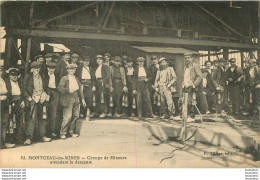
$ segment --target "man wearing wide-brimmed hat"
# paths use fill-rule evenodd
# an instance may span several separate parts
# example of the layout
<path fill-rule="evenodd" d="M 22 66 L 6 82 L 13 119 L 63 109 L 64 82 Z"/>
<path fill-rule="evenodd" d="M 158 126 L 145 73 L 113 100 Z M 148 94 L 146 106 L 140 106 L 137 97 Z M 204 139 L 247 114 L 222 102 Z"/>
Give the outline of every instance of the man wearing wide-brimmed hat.
<path fill-rule="evenodd" d="M 149 117 L 156 117 L 153 113 L 151 104 L 149 87 L 150 87 L 149 83 L 151 83 L 148 81 L 151 81 L 151 76 L 150 72 L 148 68 L 144 67 L 144 63 L 145 59 L 142 57 L 138 57 L 137 59 L 138 63 L 138 67 L 135 69 L 133 79 L 134 77 L 133 90 L 133 94 L 137 94 L 137 102 L 138 116 L 139 118 L 143 117 L 144 113 L 144 107 L 146 106 L 147 111 L 146 112 Z"/>
<path fill-rule="evenodd" d="M 34 139 L 35 140 L 37 141 L 39 139 L 43 141 L 43 142 L 47 142 L 51 141 L 51 138 L 47 138 L 46 135 L 46 123 L 47 119 L 46 114 L 47 113 L 46 104 L 49 100 L 48 89 L 48 85 L 46 79 L 44 75 L 40 74 L 40 71 L 41 63 L 37 61 L 33 61 L 30 66 L 32 70 L 32 72 L 26 75 L 23 82 L 23 90 L 25 98 L 30 110 L 29 111 L 29 119 L 27 119 L 26 137 L 26 141 L 23 143 L 26 145 L 30 145 Z M 35 128 L 40 129 L 38 130 L 36 135 L 35 132 Z M 38 128 L 36 126 L 37 124 Z"/>

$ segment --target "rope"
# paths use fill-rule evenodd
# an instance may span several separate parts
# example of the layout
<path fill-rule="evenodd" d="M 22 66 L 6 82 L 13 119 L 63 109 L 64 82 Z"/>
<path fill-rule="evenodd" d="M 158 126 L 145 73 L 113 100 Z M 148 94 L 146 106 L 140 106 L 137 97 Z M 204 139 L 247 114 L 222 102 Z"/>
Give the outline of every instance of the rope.
<path fill-rule="evenodd" d="M 170 159 L 174 157 L 174 153 L 175 151 L 183 149 L 187 147 L 188 145 L 184 142 L 188 141 L 193 137 L 194 137 L 198 130 L 201 126 L 202 125 L 198 126 L 197 127 L 190 137 L 189 137 L 183 141 L 180 142 L 183 144 L 183 147 L 176 148 L 171 151 L 171 155 L 162 159 L 161 158 L 160 164 L 165 160 Z M 193 104 L 196 108 L 199 113 L 201 120 L 201 122 L 203 122 L 203 118 L 199 109 L 191 97 L 189 95 L 189 97 Z"/>

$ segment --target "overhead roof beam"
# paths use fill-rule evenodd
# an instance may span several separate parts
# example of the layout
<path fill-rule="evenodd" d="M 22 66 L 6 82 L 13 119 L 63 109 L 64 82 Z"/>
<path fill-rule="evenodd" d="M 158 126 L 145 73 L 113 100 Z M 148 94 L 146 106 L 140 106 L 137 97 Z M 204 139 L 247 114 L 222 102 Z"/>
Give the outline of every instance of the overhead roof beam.
<path fill-rule="evenodd" d="M 146 36 L 130 35 L 126 35 L 98 33 L 82 32 L 59 31 L 47 30 L 39 30 L 33 29 L 35 30 L 23 29 L 9 29 L 9 33 L 15 36 L 43 37 L 56 38 L 69 38 L 82 39 L 103 40 L 107 40 L 127 42 L 151 43 L 169 44 L 180 45 L 206 46 L 207 47 L 226 47 L 232 49 L 249 49 L 260 50 L 260 48 L 259 44 L 247 43 L 238 43 L 234 42 L 216 41 L 208 40 L 192 39 L 182 38 L 160 37 Z"/>
<path fill-rule="evenodd" d="M 94 3 L 90 3 L 86 5 L 71 11 L 65 13 L 50 19 L 47 20 L 43 23 L 39 25 L 42 26 L 46 25 L 51 22 L 53 21 L 67 17 L 79 12 L 84 10 L 98 3 L 99 2 L 92 2 Z"/>
<path fill-rule="evenodd" d="M 199 4 L 200 3 L 194 2 L 197 6 L 208 14 L 214 18 L 222 24 L 227 28 L 233 32 L 237 35 L 245 39 L 244 35 L 243 35 L 233 28 L 226 23 L 221 19 L 214 14 L 209 11 Z"/>

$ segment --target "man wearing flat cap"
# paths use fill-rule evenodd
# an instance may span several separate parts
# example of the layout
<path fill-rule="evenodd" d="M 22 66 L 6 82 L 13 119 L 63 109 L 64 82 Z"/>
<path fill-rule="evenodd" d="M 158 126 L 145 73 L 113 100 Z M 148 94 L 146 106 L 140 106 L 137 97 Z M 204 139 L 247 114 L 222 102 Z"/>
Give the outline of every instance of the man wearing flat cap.
<path fill-rule="evenodd" d="M 112 92 L 114 104 L 114 115 L 115 117 L 119 117 L 122 115 L 120 115 L 122 108 L 122 101 L 123 93 L 127 93 L 128 89 L 127 90 L 127 85 L 125 73 L 125 69 L 121 66 L 122 60 L 120 56 L 115 56 L 114 58 L 115 60 L 114 65 L 110 66 L 110 72 L 112 83 L 113 92 Z"/>
<path fill-rule="evenodd" d="M 133 59 L 129 58 L 127 58 L 126 68 L 125 68 L 127 84 L 128 92 L 128 115 L 132 115 L 130 116 L 133 117 L 136 115 L 136 109 L 134 109 L 132 108 L 133 102 L 133 76 L 134 70 L 133 63 Z"/>
<path fill-rule="evenodd" d="M 54 62 L 57 64 L 62 58 L 62 56 L 58 53 L 54 53 L 52 57 Z"/>
<path fill-rule="evenodd" d="M 137 104 L 138 116 L 139 118 L 143 117 L 144 107 L 146 107 L 146 112 L 149 117 L 156 117 L 153 113 L 151 104 L 149 88 L 150 87 L 149 84 L 151 80 L 151 74 L 148 68 L 144 67 L 144 63 L 145 59 L 142 57 L 138 57 L 137 59 L 138 63 L 138 67 L 135 69 L 133 77 L 134 81 L 133 82 L 133 94 L 136 94 L 137 96 Z"/>
<path fill-rule="evenodd" d="M 108 66 L 108 67 L 112 65 L 111 60 L 111 54 L 107 53 L 105 53 L 104 56 L 104 64 Z"/>
<path fill-rule="evenodd" d="M 58 78 L 58 83 L 62 77 L 67 75 L 68 73 L 67 68 L 66 70 L 67 65 L 69 65 L 70 64 L 71 52 L 63 52 L 62 55 L 62 59 L 58 62 L 55 70 L 55 74 L 56 74 Z"/>
<path fill-rule="evenodd" d="M 198 64 L 194 63 L 193 62 L 193 53 L 186 53 L 185 55 L 184 53 L 185 65 L 184 70 L 184 74 L 182 86 L 181 95 L 184 92 L 188 93 L 189 97 L 192 97 L 192 94 L 195 93 L 198 88 L 198 87 L 201 82 L 202 78 L 202 74 Z M 195 108 L 193 104 L 190 100 L 190 98 L 188 98 L 188 116 L 189 114 L 190 118 L 194 118 L 195 114 Z"/>
<path fill-rule="evenodd" d="M 243 72 L 242 68 L 238 67 L 236 64 L 236 60 L 237 59 L 233 58 L 229 60 L 231 65 L 227 71 L 228 84 L 230 92 L 230 98 L 232 105 L 232 109 L 234 114 L 239 115 L 240 113 L 240 98 L 237 97 L 241 97 L 242 93 L 241 88 L 242 90 L 242 86 Z"/>
<path fill-rule="evenodd" d="M 107 98 L 112 91 L 112 85 L 110 73 L 110 70 L 108 66 L 103 64 L 104 58 L 102 55 L 97 55 L 96 57 L 96 61 L 98 65 L 98 66 L 95 72 L 96 82 L 96 102 L 97 104 L 96 113 L 101 115 L 98 116 L 101 118 L 102 118 L 106 117 L 108 112 L 108 107 L 109 103 Z"/>
<path fill-rule="evenodd" d="M 161 101 L 163 114 L 162 119 L 169 117 L 171 118 L 172 120 L 175 113 L 175 107 L 172 96 L 172 89 L 175 89 L 176 91 L 176 85 L 177 77 L 173 68 L 168 66 L 167 67 L 167 63 L 166 58 L 163 57 L 159 59 L 159 62 L 160 68 L 157 72 L 154 84 L 155 90 L 158 93 L 160 93 L 160 97 L 162 97 L 158 100 Z"/>
<path fill-rule="evenodd" d="M 58 78 L 56 74 L 55 76 L 55 69 L 57 64 L 54 62 L 50 62 L 48 63 L 47 64 L 47 68 L 48 72 L 45 79 L 46 79 L 48 86 L 49 95 L 50 97 L 49 102 L 47 108 L 48 118 L 47 127 L 47 131 L 48 137 L 55 138 L 59 134 L 60 126 L 60 122 L 57 116 L 58 113 L 57 108 L 58 110 L 59 100 L 59 93 L 57 89 L 58 83 Z"/>
<path fill-rule="evenodd" d="M 46 64 L 50 63 L 52 60 L 53 54 L 51 53 L 46 53 L 44 56 L 44 57 Z"/>
<path fill-rule="evenodd" d="M 48 142 L 52 139 L 46 137 L 46 105 L 49 100 L 48 89 L 48 85 L 46 79 L 44 75 L 40 74 L 40 70 L 41 64 L 37 61 L 33 61 L 30 66 L 32 70 L 32 72 L 26 75 L 23 82 L 23 90 L 26 101 L 26 103 L 29 107 L 29 118 L 27 123 L 26 134 L 26 140 L 24 143 L 25 145 L 29 145 L 33 142 L 32 141 L 39 138 L 41 140 L 45 142 Z M 35 135 L 34 131 L 35 132 L 35 128 L 39 129 Z M 38 128 L 35 126 L 38 125 Z"/>
<path fill-rule="evenodd" d="M 248 62 L 248 66 L 244 71 L 244 76 L 245 94 L 245 110 L 243 113 L 243 115 L 252 115 L 256 113 L 257 111 L 257 104 L 256 99 L 257 101 L 256 95 L 257 97 L 256 90 L 255 86 L 256 87 L 258 83 L 257 80 L 257 74 L 258 70 L 256 64 L 256 60 L 254 59 L 249 59 Z"/>
<path fill-rule="evenodd" d="M 25 116 L 24 111 L 25 104 L 24 99 L 25 101 L 24 95 L 22 89 L 22 84 L 18 80 L 20 76 L 20 71 L 16 68 L 10 67 L 7 71 L 9 78 L 6 79 L 6 87 L 8 92 L 7 96 L 8 104 L 10 109 L 9 116 L 9 124 L 8 133 L 13 134 L 11 142 L 11 144 L 19 144 L 24 142 L 25 134 L 25 127 L 24 120 Z"/>
<path fill-rule="evenodd" d="M 215 103 L 216 113 L 221 113 L 223 117 L 224 115 L 225 117 L 226 113 L 225 108 L 226 110 L 225 103 L 225 93 L 227 90 L 228 79 L 227 78 L 227 71 L 225 67 L 224 66 L 226 62 L 227 61 L 223 58 L 220 58 L 217 63 L 218 63 L 218 67 L 217 65 L 213 70 L 212 75 L 212 82 L 215 88 Z"/>
<path fill-rule="evenodd" d="M 79 63 L 78 65 L 79 61 L 78 63 L 79 59 L 79 55 L 76 53 L 72 53 L 71 58 L 71 62 L 72 64 L 76 64 L 78 67 Z"/>
<path fill-rule="evenodd" d="M 67 135 L 67 133 L 74 138 L 79 137 L 81 128 L 81 124 L 80 120 L 78 120 L 80 112 L 80 104 L 81 102 L 84 107 L 86 107 L 86 103 L 85 102 L 81 84 L 79 79 L 74 75 L 76 71 L 77 65 L 73 64 L 69 64 L 66 68 L 68 72 L 67 76 L 63 76 L 59 83 L 58 88 L 58 90 L 61 94 L 60 103 L 63 108 L 63 117 L 60 132 L 60 138 L 62 139 L 66 139 Z"/>
<path fill-rule="evenodd" d="M 151 78 L 151 83 L 153 86 L 156 78 L 157 72 L 159 69 L 159 58 L 155 55 L 154 55 L 151 57 L 152 63 L 149 68 L 149 69 L 151 73 L 152 79 Z M 150 96 L 152 103 L 152 108 L 154 113 L 157 114 L 159 113 L 159 107 L 158 107 L 156 102 L 153 102 L 154 100 L 155 89 L 156 88 L 152 87 L 150 93 L 151 91 L 151 98 Z"/>
<path fill-rule="evenodd" d="M 201 69 L 203 77 L 201 82 L 198 88 L 198 106 L 202 114 L 208 114 L 213 113 L 213 107 L 215 100 L 215 88 L 212 82 L 211 76 L 208 68 Z"/>
<path fill-rule="evenodd" d="M 77 76 L 81 83 L 83 87 L 83 92 L 86 104 L 86 108 L 85 109 L 82 105 L 80 111 L 83 117 L 84 116 L 85 116 L 87 121 L 89 120 L 92 115 L 93 117 L 93 110 L 95 109 L 92 109 L 93 93 L 95 93 L 96 89 L 96 88 L 95 69 L 89 66 L 90 60 L 89 56 L 85 56 L 83 59 L 83 66 L 79 67 L 77 70 L 75 75 Z"/>

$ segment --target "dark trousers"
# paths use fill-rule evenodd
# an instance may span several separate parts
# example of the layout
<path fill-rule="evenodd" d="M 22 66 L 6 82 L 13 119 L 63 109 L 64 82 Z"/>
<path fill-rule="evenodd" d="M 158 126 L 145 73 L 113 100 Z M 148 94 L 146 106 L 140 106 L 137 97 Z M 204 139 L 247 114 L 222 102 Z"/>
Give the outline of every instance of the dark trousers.
<path fill-rule="evenodd" d="M 154 113 L 159 115 L 159 109 L 160 109 L 157 105 L 157 103 L 154 99 L 154 94 L 156 93 L 154 89 L 153 89 L 149 92 L 151 92 L 151 96 L 150 97 L 152 104 L 152 109 Z"/>
<path fill-rule="evenodd" d="M 27 139 L 31 139 L 32 140 L 34 138 L 39 139 L 45 136 L 46 132 L 46 119 L 44 119 L 42 118 L 43 114 L 43 104 L 37 103 L 33 100 L 28 104 L 30 104 L 29 107 L 30 105 L 29 117 L 27 125 L 26 132 Z M 36 133 L 36 137 L 34 137 L 34 132 Z"/>
<path fill-rule="evenodd" d="M 48 136 L 52 137 L 51 136 L 52 133 L 59 134 L 60 127 L 61 125 L 61 121 L 58 117 L 57 114 L 58 114 L 59 96 L 59 92 L 55 89 L 50 89 L 50 100 L 47 108 L 48 114 L 48 127 L 47 132 L 48 130 Z"/>
<path fill-rule="evenodd" d="M 25 113 L 24 108 L 21 108 L 20 106 L 22 101 L 20 100 L 16 100 L 18 101 L 13 101 L 12 104 L 16 104 L 12 107 L 12 111 L 16 118 L 16 129 L 14 131 L 14 135 L 12 143 L 20 143 L 24 141 L 25 135 Z"/>
<path fill-rule="evenodd" d="M 96 102 L 97 106 L 96 110 L 97 114 L 99 114 L 103 113 L 107 114 L 108 105 L 109 101 L 108 102 L 109 96 L 109 90 L 107 87 L 106 89 L 104 83 L 102 87 L 102 82 L 97 81 L 96 88 Z M 103 93 L 104 103 L 101 103 L 101 95 L 103 91 Z"/>
<path fill-rule="evenodd" d="M 5 101 L 1 101 L 1 119 L 0 117 L 1 123 L 1 139 L 0 146 L 1 144 L 0 148 L 1 147 L 6 143 L 6 137 L 8 121 L 8 105 L 6 99 Z"/>
<path fill-rule="evenodd" d="M 143 110 L 145 106 L 146 108 L 148 117 L 149 115 L 150 117 L 153 113 L 151 103 L 150 97 L 150 93 L 148 87 L 149 87 L 147 82 L 143 81 L 137 81 L 137 103 L 138 115 L 141 116 L 143 115 Z"/>
<path fill-rule="evenodd" d="M 132 113 L 136 114 L 136 109 L 133 109 L 132 104 L 133 106 L 133 96 L 134 98 L 133 93 L 133 87 L 131 82 L 128 82 L 128 87 L 127 85 L 128 89 L 128 106 L 127 111 L 128 115 L 131 115 Z"/>
<path fill-rule="evenodd" d="M 89 85 L 83 85 L 83 91 L 84 97 L 86 104 L 86 108 L 84 108 L 81 104 L 80 110 L 80 114 L 83 114 L 84 117 L 86 114 L 86 109 L 88 108 L 92 110 L 93 111 L 92 107 L 93 99 L 92 84 L 87 84 Z"/>
<path fill-rule="evenodd" d="M 240 112 L 240 104 L 241 94 L 242 86 L 238 85 L 240 84 L 234 84 L 234 83 L 230 85 L 230 97 L 232 105 L 232 108 L 233 112 Z"/>
<path fill-rule="evenodd" d="M 206 113 L 209 109 L 208 104 L 207 97 L 204 93 L 203 95 L 203 92 L 199 92 L 197 93 L 198 97 L 198 105 L 201 112 L 202 113 Z"/>
<path fill-rule="evenodd" d="M 123 91 L 122 93 L 123 88 L 123 84 L 122 81 L 113 81 L 113 86 L 114 90 L 113 95 L 114 109 L 114 113 L 121 113 L 122 103 L 122 99 Z"/>

